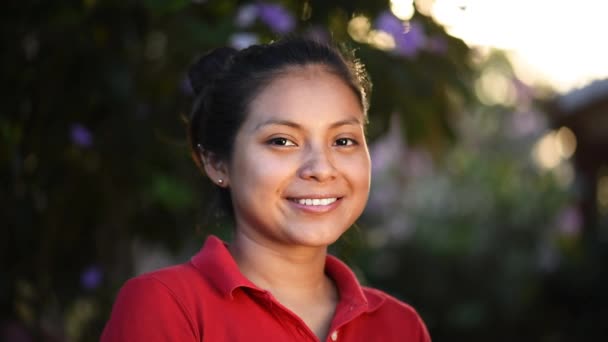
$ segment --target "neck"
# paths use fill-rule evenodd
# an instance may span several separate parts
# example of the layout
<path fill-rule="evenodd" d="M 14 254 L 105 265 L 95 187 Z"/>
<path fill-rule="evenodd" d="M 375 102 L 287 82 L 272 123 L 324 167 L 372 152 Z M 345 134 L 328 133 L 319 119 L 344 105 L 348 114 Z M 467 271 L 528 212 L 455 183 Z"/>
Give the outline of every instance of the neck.
<path fill-rule="evenodd" d="M 282 249 L 267 245 L 254 240 L 245 235 L 237 232 L 233 241 L 229 246 L 230 251 L 244 276 L 245 276 L 260 288 L 268 290 L 280 301 L 298 298 L 304 301 L 313 298 L 326 297 L 333 287 L 331 282 L 324 272 L 327 248 L 314 248 Z"/>
<path fill-rule="evenodd" d="M 328 333 L 338 299 L 337 290 L 332 281 L 324 272 L 327 247 L 311 248 L 282 248 L 261 243 L 237 231 L 233 242 L 229 245 L 229 249 L 239 267 L 241 273 L 260 288 L 270 291 L 279 302 L 296 314 L 304 321 L 320 340 L 325 340 Z"/>

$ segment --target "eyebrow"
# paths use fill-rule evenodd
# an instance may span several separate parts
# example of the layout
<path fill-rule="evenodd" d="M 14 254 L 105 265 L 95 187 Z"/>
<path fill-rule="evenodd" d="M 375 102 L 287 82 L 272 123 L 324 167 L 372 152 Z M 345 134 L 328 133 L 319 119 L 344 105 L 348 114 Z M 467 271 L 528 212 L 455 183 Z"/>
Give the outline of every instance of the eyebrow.
<path fill-rule="evenodd" d="M 266 126 L 273 125 L 278 125 L 292 127 L 298 129 L 303 128 L 297 123 L 292 121 L 279 119 L 270 119 L 255 126 L 255 131 Z M 359 119 L 353 117 L 353 118 L 346 119 L 335 122 L 330 125 L 330 128 L 336 128 L 340 126 L 349 125 L 356 125 L 358 126 L 363 125 Z"/>

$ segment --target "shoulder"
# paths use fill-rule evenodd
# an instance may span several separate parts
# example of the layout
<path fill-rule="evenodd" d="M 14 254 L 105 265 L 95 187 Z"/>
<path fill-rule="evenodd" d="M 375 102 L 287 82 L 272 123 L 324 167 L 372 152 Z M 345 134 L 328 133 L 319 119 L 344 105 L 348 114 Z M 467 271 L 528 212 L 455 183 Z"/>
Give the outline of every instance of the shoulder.
<path fill-rule="evenodd" d="M 184 289 L 185 289 L 200 277 L 197 271 L 187 263 L 168 267 L 145 273 L 130 279 L 125 283 L 121 289 L 120 293 L 125 293 L 135 294 L 140 290 L 145 290 L 153 292 L 161 291 L 172 294 L 179 297 Z"/>
<path fill-rule="evenodd" d="M 188 311 L 193 303 L 197 303 L 200 296 L 208 292 L 207 284 L 202 274 L 189 263 L 186 263 L 164 268 L 137 276 L 127 281 L 120 290 L 116 299 L 118 305 L 122 300 L 131 303 L 135 301 L 139 304 L 145 304 L 149 299 L 157 303 L 159 300 L 170 301 L 184 310 Z"/>
<path fill-rule="evenodd" d="M 129 300 L 145 300 L 149 298 L 153 300 L 157 301 L 158 297 L 173 301 L 177 304 L 186 308 L 202 293 L 206 292 L 204 288 L 206 284 L 201 273 L 197 270 L 189 263 L 185 263 L 179 265 L 171 266 L 137 276 L 127 281 L 120 291 L 117 300 L 121 297 L 134 297 Z"/>
<path fill-rule="evenodd" d="M 143 286 L 149 284 L 155 286 L 162 284 L 167 290 L 178 293 L 204 283 L 204 279 L 202 275 L 190 262 L 172 266 L 145 273 L 129 280 L 127 283 L 137 283 Z"/>
<path fill-rule="evenodd" d="M 426 326 L 423 320 L 417 311 L 410 305 L 380 290 L 367 287 L 361 287 L 369 303 L 369 314 L 377 321 L 387 325 L 387 329 L 391 330 L 396 327 L 401 331 L 409 331 L 413 333 L 414 341 L 427 342 L 431 340 Z"/>
<path fill-rule="evenodd" d="M 362 289 L 370 305 L 370 309 L 374 310 L 382 308 L 384 310 L 397 311 L 404 315 L 409 316 L 415 317 L 419 316 L 416 310 L 410 305 L 390 295 L 385 292 L 378 289 L 367 287 L 362 286 Z"/>
<path fill-rule="evenodd" d="M 172 331 L 183 337 L 185 341 L 198 335 L 196 308 L 193 306 L 196 286 L 188 287 L 196 282 L 197 275 L 195 270 L 188 264 L 181 264 L 138 276 L 127 281 L 118 292 L 109 321 L 107 322 L 101 341 L 144 340 L 148 335 L 163 331 L 163 335 Z"/>

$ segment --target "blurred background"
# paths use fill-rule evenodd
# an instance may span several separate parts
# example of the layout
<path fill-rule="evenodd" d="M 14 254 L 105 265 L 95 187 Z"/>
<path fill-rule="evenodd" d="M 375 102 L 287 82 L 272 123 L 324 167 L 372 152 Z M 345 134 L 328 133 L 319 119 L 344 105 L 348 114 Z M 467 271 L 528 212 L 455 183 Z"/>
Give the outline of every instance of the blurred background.
<path fill-rule="evenodd" d="M 230 45 L 239 48 L 292 33 L 347 43 L 367 66 L 374 83 L 369 131 L 373 168 L 372 194 L 364 216 L 332 249 L 355 269 L 363 283 L 385 290 L 419 309 L 435 341 L 597 341 L 608 337 L 608 204 L 608 47 L 605 42 L 607 5 L 600 1 L 399 0 L 277 1 L 195 0 L 92 0 L 54 1 L 28 0 L 3 4 L 2 19 L 0 150 L 0 272 L 0 341 L 96 341 L 108 317 L 115 294 L 126 279 L 140 273 L 188 260 L 211 232 L 229 240 L 230 232 L 224 218 L 207 209 L 213 201 L 208 182 L 200 175 L 189 157 L 183 119 L 188 114 L 192 91 L 184 73 L 197 56 L 215 46 Z"/>

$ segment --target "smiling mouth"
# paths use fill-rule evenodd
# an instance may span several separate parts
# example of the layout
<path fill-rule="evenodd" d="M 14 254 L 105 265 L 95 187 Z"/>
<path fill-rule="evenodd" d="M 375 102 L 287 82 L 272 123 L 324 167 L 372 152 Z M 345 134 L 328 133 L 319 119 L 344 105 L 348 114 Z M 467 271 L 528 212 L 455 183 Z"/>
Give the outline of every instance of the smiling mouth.
<path fill-rule="evenodd" d="M 301 205 L 312 206 L 326 206 L 331 204 L 335 202 L 341 198 L 337 197 L 330 197 L 328 198 L 289 198 L 290 201 L 297 203 Z"/>

